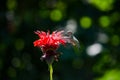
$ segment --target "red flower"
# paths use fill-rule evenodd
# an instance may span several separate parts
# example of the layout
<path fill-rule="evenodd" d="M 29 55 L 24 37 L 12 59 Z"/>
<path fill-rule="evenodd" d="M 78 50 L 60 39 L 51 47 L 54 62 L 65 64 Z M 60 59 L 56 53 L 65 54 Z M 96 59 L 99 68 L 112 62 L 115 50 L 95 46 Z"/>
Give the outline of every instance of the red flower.
<path fill-rule="evenodd" d="M 54 31 L 51 35 L 49 31 L 47 33 L 43 31 L 37 31 L 34 33 L 38 35 L 40 39 L 37 40 L 33 42 L 34 46 L 36 47 L 40 47 L 43 53 L 43 56 L 40 58 L 43 59 L 47 60 L 47 62 L 52 60 L 53 62 L 53 59 L 57 60 L 59 54 L 56 50 L 58 49 L 61 44 L 64 45 L 67 43 L 71 43 L 71 44 L 75 45 L 76 43 L 75 37 L 73 36 L 72 32 L 68 32 L 65 34 L 66 33 L 62 30 L 63 31 Z"/>
<path fill-rule="evenodd" d="M 54 31 L 51 35 L 49 31 L 47 33 L 43 31 L 37 31 L 34 33 L 38 35 L 40 39 L 37 40 L 33 42 L 34 46 L 36 47 L 36 46 L 41 48 L 42 51 L 44 55 L 43 54 L 42 59 L 48 58 L 52 56 L 54 56 L 56 59 L 57 60 L 58 53 L 56 51 L 58 48 L 60 44 L 65 45 L 66 41 L 64 38 L 63 33 L 65 31 Z"/>

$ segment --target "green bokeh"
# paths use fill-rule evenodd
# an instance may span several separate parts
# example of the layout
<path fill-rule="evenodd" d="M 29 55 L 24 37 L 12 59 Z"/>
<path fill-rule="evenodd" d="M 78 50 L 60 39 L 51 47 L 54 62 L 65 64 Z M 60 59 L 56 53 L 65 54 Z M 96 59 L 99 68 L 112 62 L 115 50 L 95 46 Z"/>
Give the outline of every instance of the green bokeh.
<path fill-rule="evenodd" d="M 7 72 L 9 77 L 14 78 L 15 78 L 17 74 L 16 75 L 16 70 L 14 68 L 10 67 L 9 67 Z"/>
<path fill-rule="evenodd" d="M 16 0 L 7 0 L 7 3 L 6 3 L 8 10 L 15 10 L 17 5 L 17 4 Z"/>
<path fill-rule="evenodd" d="M 107 16 L 101 16 L 99 19 L 99 23 L 101 27 L 106 28 L 104 27 L 109 27 L 110 26 L 110 22 L 111 22 L 109 17 Z"/>
<path fill-rule="evenodd" d="M 92 21 L 90 17 L 85 16 L 80 19 L 80 23 L 81 27 L 87 29 L 91 27 L 92 23 Z"/>
<path fill-rule="evenodd" d="M 13 58 L 11 63 L 12 63 L 13 66 L 17 68 L 21 67 L 21 63 L 20 59 L 19 59 L 15 57 L 16 58 Z"/>
<path fill-rule="evenodd" d="M 51 11 L 47 10 L 40 10 L 39 13 L 40 17 L 43 18 L 48 18 L 49 16 L 49 12 Z"/>
<path fill-rule="evenodd" d="M 51 10 L 50 16 L 51 20 L 56 21 L 60 21 L 62 19 L 63 15 L 61 11 L 57 9 L 56 9 L 52 11 Z"/>
<path fill-rule="evenodd" d="M 115 46 L 118 46 L 120 43 L 120 39 L 118 35 L 113 35 L 111 38 L 111 44 Z"/>
<path fill-rule="evenodd" d="M 114 69 L 112 70 L 106 71 L 103 77 L 102 77 L 98 79 L 95 80 L 119 80 L 120 72 L 120 70 L 118 69 Z"/>
<path fill-rule="evenodd" d="M 24 41 L 21 39 L 17 39 L 15 42 L 15 46 L 16 50 L 22 50 L 24 47 Z"/>
<path fill-rule="evenodd" d="M 112 9 L 113 8 L 113 4 L 115 0 L 90 0 L 90 3 L 97 7 L 99 10 L 104 11 L 108 11 Z"/>

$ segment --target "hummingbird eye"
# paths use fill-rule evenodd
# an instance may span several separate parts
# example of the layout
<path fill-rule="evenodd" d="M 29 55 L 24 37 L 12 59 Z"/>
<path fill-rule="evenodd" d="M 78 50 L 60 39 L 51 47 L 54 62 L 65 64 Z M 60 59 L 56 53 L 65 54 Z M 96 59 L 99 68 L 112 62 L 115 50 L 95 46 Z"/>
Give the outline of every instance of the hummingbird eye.
<path fill-rule="evenodd" d="M 73 33 L 69 31 L 67 33 L 68 35 L 72 35 Z"/>
<path fill-rule="evenodd" d="M 70 31 L 66 31 L 64 34 L 64 36 L 68 37 L 66 38 L 71 38 L 73 35 L 74 34 Z"/>

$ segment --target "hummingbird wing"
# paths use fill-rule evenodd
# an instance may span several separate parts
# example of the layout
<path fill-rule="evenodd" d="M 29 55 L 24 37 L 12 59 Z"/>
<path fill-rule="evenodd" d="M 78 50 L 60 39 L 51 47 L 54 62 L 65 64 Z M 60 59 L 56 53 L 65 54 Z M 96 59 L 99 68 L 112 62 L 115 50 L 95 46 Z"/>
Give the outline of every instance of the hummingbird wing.
<path fill-rule="evenodd" d="M 75 37 L 71 31 L 67 31 L 64 35 L 65 36 L 64 39 L 68 42 L 66 43 L 71 43 L 72 45 L 77 47 L 80 48 L 79 42 L 76 37 Z"/>
<path fill-rule="evenodd" d="M 79 48 L 80 48 L 80 44 L 76 37 L 74 35 L 72 41 L 72 42 L 74 46 L 78 47 Z"/>

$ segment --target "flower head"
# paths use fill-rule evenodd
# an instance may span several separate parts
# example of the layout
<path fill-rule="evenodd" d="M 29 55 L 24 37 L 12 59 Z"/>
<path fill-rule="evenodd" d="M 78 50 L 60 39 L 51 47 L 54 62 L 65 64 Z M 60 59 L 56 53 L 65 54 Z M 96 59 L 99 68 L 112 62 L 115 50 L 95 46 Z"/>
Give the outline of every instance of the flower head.
<path fill-rule="evenodd" d="M 41 59 L 50 60 L 51 62 L 51 58 L 53 61 L 54 59 L 57 60 L 59 54 L 60 53 L 56 51 L 62 43 L 62 45 L 65 45 L 66 43 L 70 43 L 74 44 L 74 41 L 71 36 L 72 35 L 66 34 L 65 33 L 62 29 L 61 31 L 55 31 L 51 33 L 53 34 L 50 34 L 49 30 L 47 33 L 43 31 L 36 31 L 35 34 L 37 34 L 39 37 L 39 39 L 33 42 L 34 46 L 36 47 L 40 47 L 43 53 L 43 57 L 42 55 Z"/>
<path fill-rule="evenodd" d="M 47 58 L 52 57 L 54 56 L 57 60 L 58 53 L 56 51 L 58 48 L 60 44 L 65 45 L 66 42 L 63 37 L 63 34 L 61 34 L 65 31 L 54 31 L 51 35 L 49 31 L 47 33 L 43 31 L 37 31 L 34 33 L 38 35 L 40 39 L 39 39 L 35 41 L 34 40 L 34 44 L 35 48 L 36 46 L 41 48 L 41 49 L 43 53 L 42 59 L 45 58 L 43 59 Z"/>

